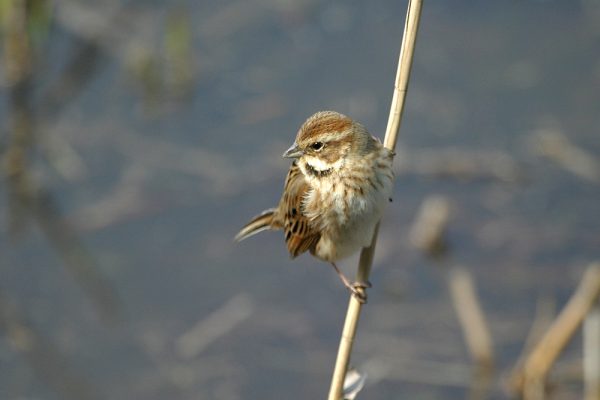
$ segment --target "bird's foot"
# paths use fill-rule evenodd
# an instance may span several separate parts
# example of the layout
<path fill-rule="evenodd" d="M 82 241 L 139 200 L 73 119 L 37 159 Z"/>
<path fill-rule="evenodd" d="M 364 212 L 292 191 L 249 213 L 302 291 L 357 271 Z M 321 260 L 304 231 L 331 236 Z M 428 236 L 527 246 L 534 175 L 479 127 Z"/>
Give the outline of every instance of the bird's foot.
<path fill-rule="evenodd" d="M 366 289 L 372 287 L 371 283 L 368 281 L 366 282 L 355 282 L 347 286 L 353 295 L 361 304 L 365 304 L 367 301 L 367 294 Z"/>
<path fill-rule="evenodd" d="M 357 288 L 367 289 L 368 288 L 372 288 L 372 285 L 370 281 L 362 282 L 357 282 L 359 281 L 355 282 L 351 285 Z"/>
<path fill-rule="evenodd" d="M 363 282 L 355 282 L 351 283 L 346 277 L 339 269 L 336 264 L 332 262 L 331 264 L 337 273 L 343 283 L 357 300 L 362 304 L 364 304 L 367 302 L 367 298 L 366 289 L 373 287 L 369 281 Z"/>

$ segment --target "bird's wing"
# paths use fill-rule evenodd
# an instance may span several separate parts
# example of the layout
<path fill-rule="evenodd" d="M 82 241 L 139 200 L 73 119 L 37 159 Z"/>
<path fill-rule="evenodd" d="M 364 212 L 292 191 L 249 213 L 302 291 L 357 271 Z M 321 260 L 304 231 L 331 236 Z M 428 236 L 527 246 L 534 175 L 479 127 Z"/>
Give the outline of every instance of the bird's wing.
<path fill-rule="evenodd" d="M 279 220 L 283 222 L 283 226 L 287 248 L 292 258 L 294 258 L 300 254 L 315 247 L 320 238 L 320 234 L 314 223 L 305 215 L 302 202 L 310 188 L 310 187 L 302 172 L 295 161 L 290 168 L 286 180 L 283 195 L 278 208 L 279 216 Z"/>

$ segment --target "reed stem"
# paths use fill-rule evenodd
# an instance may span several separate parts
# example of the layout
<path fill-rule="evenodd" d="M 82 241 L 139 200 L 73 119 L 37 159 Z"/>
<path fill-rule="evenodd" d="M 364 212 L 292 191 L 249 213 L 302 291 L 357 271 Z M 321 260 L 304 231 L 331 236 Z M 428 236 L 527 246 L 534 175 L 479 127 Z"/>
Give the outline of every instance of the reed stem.
<path fill-rule="evenodd" d="M 409 0 L 406 19 L 400 53 L 391 106 L 384 142 L 385 147 L 394 150 L 404 108 L 405 100 L 411 68 L 422 5 L 423 0 Z M 343 329 L 329 393 L 328 400 L 341 400 L 343 395 L 343 386 L 355 337 L 362 304 L 355 297 L 351 295 Z M 367 282 L 369 277 L 378 234 L 379 223 L 377 224 L 372 241 L 370 246 L 362 250 L 358 267 L 357 282 Z"/>

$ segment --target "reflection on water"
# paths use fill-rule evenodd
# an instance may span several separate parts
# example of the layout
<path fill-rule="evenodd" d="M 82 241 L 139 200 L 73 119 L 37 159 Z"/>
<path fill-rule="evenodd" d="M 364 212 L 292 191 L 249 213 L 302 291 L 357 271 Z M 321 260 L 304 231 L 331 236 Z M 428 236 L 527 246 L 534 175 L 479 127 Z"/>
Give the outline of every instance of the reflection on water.
<path fill-rule="evenodd" d="M 280 157 L 305 117 L 320 109 L 334 109 L 354 117 L 379 134 L 385 125 L 406 5 L 393 2 L 322 4 L 311 1 L 265 3 L 250 1 L 157 4 L 18 0 L 1 5 L 0 116 L 4 133 L 1 145 L 4 176 L 0 249 L 1 398 L 131 398 L 160 399 L 321 398 L 327 391 L 347 299 L 331 270 L 307 256 L 290 261 L 280 234 L 268 234 L 233 246 L 232 236 L 254 211 L 272 205 L 280 193 L 288 163 Z M 368 306 L 363 314 L 352 363 L 369 375 L 360 395 L 371 399 L 408 398 L 505 398 L 502 380 L 517 362 L 540 303 L 554 302 L 559 310 L 573 291 L 586 265 L 600 256 L 598 119 L 600 55 L 596 52 L 600 10 L 593 2 L 529 2 L 514 4 L 425 4 L 398 155 L 396 192 L 382 226 Z M 469 273 L 493 342 L 494 374 L 477 380 L 445 280 L 457 264 Z M 444 259 L 430 259 L 410 245 L 409 232 L 423 199 L 441 194 L 449 206 L 444 233 Z M 576 398 L 581 394 L 581 344 L 575 340 L 553 369 L 553 396 Z M 353 260 L 343 264 L 349 272 L 355 264 Z"/>

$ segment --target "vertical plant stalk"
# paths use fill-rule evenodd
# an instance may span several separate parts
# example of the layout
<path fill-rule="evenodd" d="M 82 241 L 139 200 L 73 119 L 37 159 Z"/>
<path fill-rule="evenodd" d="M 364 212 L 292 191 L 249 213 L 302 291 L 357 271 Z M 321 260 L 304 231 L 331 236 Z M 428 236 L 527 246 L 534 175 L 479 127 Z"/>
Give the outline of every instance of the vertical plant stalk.
<path fill-rule="evenodd" d="M 461 266 L 451 268 L 448 284 L 451 298 L 461 326 L 466 344 L 480 374 L 489 374 L 493 366 L 493 346 L 490 331 L 478 298 L 474 282 L 472 277 L 468 270 Z"/>
<path fill-rule="evenodd" d="M 411 68 L 422 5 L 423 0 L 409 0 L 406 19 L 400 53 L 391 106 L 384 142 L 385 147 L 394 150 L 403 112 Z M 329 394 L 328 400 L 341 400 L 343 395 L 343 385 L 348 367 L 362 305 L 355 296 L 351 296 L 343 329 Z M 367 282 L 370 274 L 374 252 L 378 234 L 379 222 L 375 228 L 371 246 L 362 249 L 358 268 L 357 277 L 357 282 Z"/>
<path fill-rule="evenodd" d="M 35 75 L 34 51 L 28 28 L 34 18 L 26 0 L 8 0 L 1 23 L 5 30 L 1 36 L 6 54 L 4 58 L 4 71 L 9 88 L 9 136 L 7 147 L 0 156 L 0 179 L 4 178 L 7 182 L 9 210 L 9 231 L 13 234 L 19 233 L 28 219 L 37 222 L 49 242 L 63 259 L 66 268 L 89 295 L 103 317 L 109 322 L 115 321 L 118 314 L 118 303 L 115 290 L 107 279 L 99 273 L 94 259 L 82 243 L 77 234 L 64 219 L 49 193 L 37 181 L 33 175 L 30 164 L 35 152 L 39 133 L 36 129 L 36 117 L 38 109 L 34 107 L 33 86 Z M 56 97 L 50 97 L 52 101 L 56 102 Z M 69 70 L 71 79 L 74 71 Z M 52 105 L 52 110 L 56 111 L 56 107 Z"/>
<path fill-rule="evenodd" d="M 588 314 L 584 322 L 583 334 L 584 342 L 583 350 L 584 388 L 585 393 L 584 398 L 587 400 L 600 399 L 600 298 L 596 298 L 594 307 Z"/>

